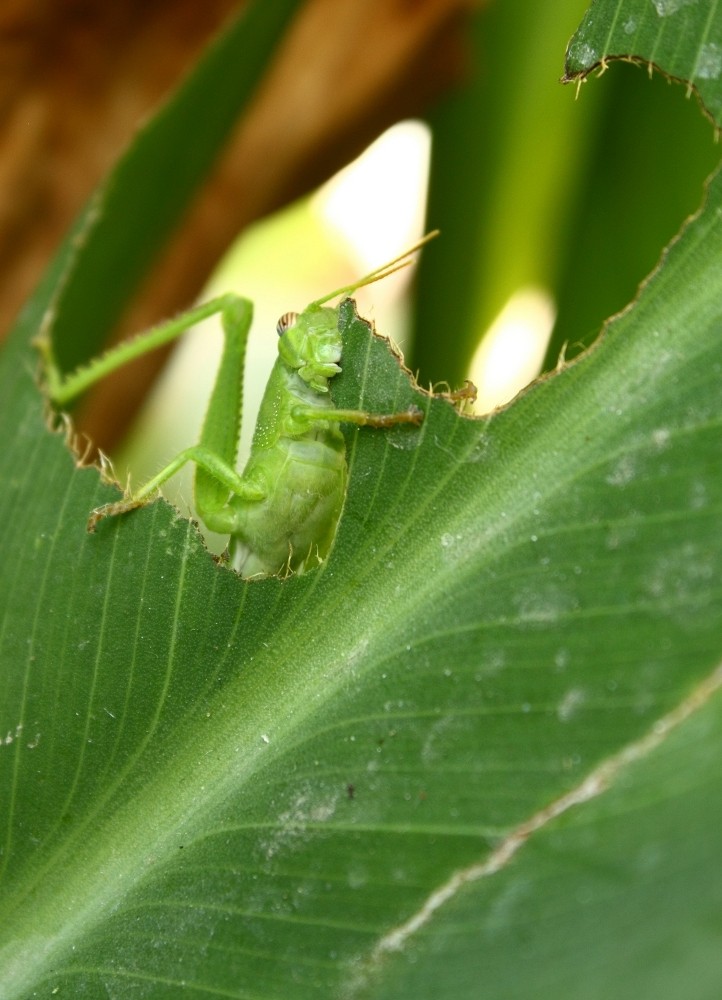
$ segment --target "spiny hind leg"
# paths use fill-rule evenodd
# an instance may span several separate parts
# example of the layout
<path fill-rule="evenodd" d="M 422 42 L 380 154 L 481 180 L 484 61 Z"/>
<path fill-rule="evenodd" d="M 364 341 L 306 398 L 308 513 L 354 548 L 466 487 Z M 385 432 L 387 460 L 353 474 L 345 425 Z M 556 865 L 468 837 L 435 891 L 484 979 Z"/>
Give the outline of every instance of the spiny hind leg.
<path fill-rule="evenodd" d="M 200 444 L 181 451 L 169 464 L 135 492 L 121 500 L 104 505 L 91 512 L 87 527 L 89 532 L 94 532 L 99 521 L 106 517 L 119 515 L 145 505 L 165 482 L 169 479 L 188 462 L 193 462 L 227 490 L 228 495 L 232 494 L 247 500 L 260 500 L 264 495 L 258 485 L 243 478 L 227 463 L 212 451 Z M 199 510 L 199 514 L 210 529 L 222 533 L 232 530 L 232 525 L 235 515 L 225 502 L 216 509 Z"/>

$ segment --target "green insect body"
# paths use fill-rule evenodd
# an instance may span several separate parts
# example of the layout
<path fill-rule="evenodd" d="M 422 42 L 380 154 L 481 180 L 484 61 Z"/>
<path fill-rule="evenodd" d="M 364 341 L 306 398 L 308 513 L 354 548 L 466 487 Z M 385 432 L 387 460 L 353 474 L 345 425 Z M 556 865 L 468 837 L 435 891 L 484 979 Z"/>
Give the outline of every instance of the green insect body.
<path fill-rule="evenodd" d="M 325 558 L 332 543 L 346 491 L 345 444 L 328 390 L 328 380 L 340 371 L 342 347 L 336 308 L 310 307 L 287 325 L 279 321 L 279 355 L 271 372 L 259 412 L 250 455 L 243 474 L 244 481 L 258 491 L 258 500 L 233 495 L 215 527 L 211 518 L 203 517 L 210 528 L 230 535 L 229 551 L 232 564 L 246 577 L 283 571 L 301 572 Z"/>
<path fill-rule="evenodd" d="M 343 422 L 380 428 L 419 423 L 423 413 L 416 407 L 388 415 L 335 408 L 329 393 L 329 380 L 339 373 L 343 346 L 338 324 L 338 309 L 323 304 L 382 278 L 408 263 L 409 256 L 437 233 L 432 233 L 404 254 L 356 282 L 313 302 L 300 314 L 288 313 L 278 321 L 279 351 L 262 400 L 248 461 L 242 475 L 235 468 L 242 412 L 242 387 L 246 345 L 252 317 L 252 305 L 248 300 L 231 294 L 215 299 L 106 353 L 77 372 L 62 377 L 55 362 L 49 337 L 41 335 L 37 342 L 45 361 L 47 387 L 52 402 L 59 407 L 126 362 L 173 339 L 200 320 L 220 311 L 224 333 L 224 350 L 198 444 L 183 451 L 145 485 L 123 499 L 92 511 L 88 524 L 92 532 L 103 517 L 122 514 L 148 502 L 160 486 L 188 461 L 196 463 L 195 498 L 198 515 L 210 530 L 230 536 L 229 549 L 231 562 L 244 578 L 302 573 L 325 559 L 334 539 L 346 492 L 347 470 L 344 439 L 339 426 Z"/>

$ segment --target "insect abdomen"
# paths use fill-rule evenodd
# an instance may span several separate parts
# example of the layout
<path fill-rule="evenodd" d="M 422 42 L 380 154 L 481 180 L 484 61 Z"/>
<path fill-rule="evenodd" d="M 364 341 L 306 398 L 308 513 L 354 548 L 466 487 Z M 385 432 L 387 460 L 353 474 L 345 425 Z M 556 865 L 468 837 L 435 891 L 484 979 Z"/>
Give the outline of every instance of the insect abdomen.
<path fill-rule="evenodd" d="M 266 496 L 263 500 L 250 502 L 235 498 L 230 502 L 239 514 L 239 526 L 232 539 L 233 565 L 246 577 L 261 574 L 283 575 L 288 572 L 302 572 L 326 557 L 334 537 L 345 493 L 346 479 L 345 447 L 340 430 L 332 425 L 316 435 L 293 439 L 282 438 L 272 448 L 264 450 L 261 461 L 250 460 L 243 475 L 263 482 Z"/>

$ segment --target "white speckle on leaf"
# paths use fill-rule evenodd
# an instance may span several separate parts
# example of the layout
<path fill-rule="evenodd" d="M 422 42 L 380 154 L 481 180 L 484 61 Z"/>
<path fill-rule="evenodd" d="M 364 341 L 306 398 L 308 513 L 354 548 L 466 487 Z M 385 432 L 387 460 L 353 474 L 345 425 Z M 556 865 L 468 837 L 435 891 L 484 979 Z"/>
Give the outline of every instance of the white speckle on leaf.
<path fill-rule="evenodd" d="M 563 672 L 568 666 L 570 658 L 568 650 L 561 648 L 555 653 L 554 660 L 555 667 L 558 672 Z"/>
<path fill-rule="evenodd" d="M 369 646 L 369 640 L 365 637 L 362 636 L 348 652 L 346 659 L 346 664 L 347 668 L 353 668 L 360 661 L 364 658 Z"/>
<path fill-rule="evenodd" d="M 700 509 L 706 507 L 708 503 L 708 492 L 706 483 L 702 481 L 696 481 L 690 484 L 690 507 L 693 509 Z"/>
<path fill-rule="evenodd" d="M 447 549 L 455 547 L 463 540 L 463 536 L 461 534 L 445 533 L 441 536 L 440 541 L 442 548 Z"/>
<path fill-rule="evenodd" d="M 520 591 L 514 598 L 520 624 L 538 625 L 552 623 L 575 610 L 578 599 L 575 591 L 570 591 L 554 585 L 549 585 L 542 589 L 536 588 Z"/>
<path fill-rule="evenodd" d="M 636 30 L 637 26 L 637 23 L 634 17 L 630 17 L 624 24 L 623 28 L 625 33 L 629 35 L 633 34 Z"/>
<path fill-rule="evenodd" d="M 350 889 L 358 889 L 364 886 L 368 881 L 368 872 L 366 867 L 357 862 L 353 862 L 348 871 L 347 880 Z"/>
<path fill-rule="evenodd" d="M 633 457 L 629 454 L 621 455 L 612 471 L 606 477 L 606 481 L 609 485 L 618 486 L 624 486 L 634 479 L 635 473 L 635 467 Z"/>
<path fill-rule="evenodd" d="M 558 717 L 561 722 L 568 722 L 575 714 L 585 699 L 584 691 L 577 689 L 570 689 L 564 696 L 557 707 L 557 713 Z"/>
<path fill-rule="evenodd" d="M 421 749 L 421 759 L 425 765 L 429 765 L 443 758 L 448 749 L 454 726 L 454 717 L 449 715 L 443 717 L 430 728 Z"/>
<path fill-rule="evenodd" d="M 486 649 L 478 665 L 479 669 L 474 673 L 474 678 L 477 683 L 481 683 L 501 672 L 506 666 L 506 651 L 498 649 Z"/>
<path fill-rule="evenodd" d="M 471 449 L 463 454 L 463 462 L 471 464 L 475 464 L 482 461 L 493 461 L 498 452 L 498 443 L 495 438 L 490 438 L 483 429 Z"/>
<path fill-rule="evenodd" d="M 330 819 L 335 814 L 335 801 L 327 800 L 327 801 L 319 804 L 311 811 L 309 817 L 311 821 L 315 823 L 324 822 Z"/>
<path fill-rule="evenodd" d="M 14 731 L 8 731 L 4 738 L 0 737 L 0 744 L 11 745 L 15 740 L 20 738 L 23 728 L 23 722 L 17 724 Z"/>
<path fill-rule="evenodd" d="M 585 66 L 589 66 L 599 61 L 599 56 L 597 52 L 593 47 L 586 43 L 581 43 L 572 47 L 569 52 L 570 59 L 577 63 Z"/>
<path fill-rule="evenodd" d="M 697 0 L 651 0 L 659 17 L 664 17 L 669 16 L 675 13 L 684 6 L 690 6 L 696 4 Z"/>
<path fill-rule="evenodd" d="M 718 79 L 722 70 L 722 47 L 714 43 L 707 43 L 701 47 L 697 60 L 695 70 L 695 76 L 702 79 Z"/>
<path fill-rule="evenodd" d="M 638 533 L 636 527 L 629 525 L 622 525 L 619 524 L 611 526 L 605 540 L 606 549 L 613 551 L 636 543 Z"/>
<path fill-rule="evenodd" d="M 421 442 L 421 428 L 411 426 L 407 424 L 402 426 L 393 427 L 386 432 L 386 438 L 387 443 L 396 449 L 405 451 L 417 449 Z"/>
<path fill-rule="evenodd" d="M 654 599 L 667 606 L 669 613 L 675 612 L 682 620 L 689 621 L 689 606 L 695 603 L 701 590 L 706 590 L 715 576 L 714 561 L 706 549 L 690 542 L 684 544 L 676 550 L 664 553 L 650 570 L 646 579 L 646 590 Z"/>
<path fill-rule="evenodd" d="M 291 805 L 278 816 L 276 823 L 264 845 L 265 853 L 269 859 L 283 850 L 288 851 L 302 847 L 316 832 L 309 825 L 321 824 L 332 818 L 335 812 L 339 794 L 335 789 L 330 792 L 309 788 L 298 793 Z"/>
<path fill-rule="evenodd" d="M 652 433 L 652 439 L 655 446 L 660 450 L 664 449 L 669 443 L 671 436 L 670 430 L 664 427 L 655 429 Z"/>

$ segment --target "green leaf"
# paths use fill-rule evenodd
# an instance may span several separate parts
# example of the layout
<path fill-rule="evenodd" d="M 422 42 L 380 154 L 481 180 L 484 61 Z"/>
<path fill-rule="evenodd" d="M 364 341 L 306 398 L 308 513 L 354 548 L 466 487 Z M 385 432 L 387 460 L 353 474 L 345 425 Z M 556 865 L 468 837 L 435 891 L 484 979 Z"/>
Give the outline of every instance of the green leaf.
<path fill-rule="evenodd" d="M 578 1000 L 606 997 L 633 1000 L 643 997 L 718 997 L 722 975 L 719 944 L 720 880 L 718 874 L 719 825 L 722 816 L 719 788 L 719 745 L 722 734 L 718 670 L 644 740 L 627 745 L 621 753 L 590 774 L 576 806 L 562 799 L 532 818 L 545 826 L 521 828 L 516 839 L 504 841 L 482 866 L 465 871 L 466 883 L 407 943 L 379 995 L 386 997 L 448 995 L 450 980 L 455 1000 L 491 996 L 504 1000 L 522 997 L 572 997 Z M 555 819 L 554 807 L 567 810 Z"/>
<path fill-rule="evenodd" d="M 604 101 L 585 172 L 578 179 L 579 188 L 573 220 L 567 231 L 554 291 L 559 309 L 543 369 L 554 370 L 560 356 L 573 357 L 597 337 L 606 317 L 623 309 L 635 297 L 638 285 L 658 261 L 660 250 L 680 228 L 681 221 L 698 209 L 702 182 L 715 168 L 720 157 L 711 123 L 700 114 L 697 101 L 688 99 L 682 84 L 672 86 L 657 73 L 652 78 L 639 67 L 615 62 L 607 73 L 582 88 L 577 104 L 581 115 L 591 91 Z M 640 122 L 644 122 L 644 139 L 640 139 Z"/>
<path fill-rule="evenodd" d="M 603 2 L 596 0 L 568 45 L 564 81 L 580 83 L 594 68 L 612 68 L 593 89 L 606 91 L 605 110 L 597 133 L 589 170 L 580 179 L 581 193 L 556 294 L 560 310 L 543 368 L 553 370 L 561 353 L 571 357 L 594 339 L 604 317 L 624 307 L 658 256 L 659 248 L 678 229 L 680 220 L 698 207 L 700 182 L 716 165 L 718 156 L 711 124 L 694 111 L 695 100 L 684 101 L 696 94 L 719 126 L 719 81 L 712 76 L 722 25 L 705 4 L 690 4 L 683 0 L 642 0 Z M 636 67 L 614 65 L 620 58 Z M 607 252 L 611 241 L 616 245 L 613 256 Z"/>
<path fill-rule="evenodd" d="M 553 4 L 510 0 L 486 6 L 474 15 L 470 44 L 474 57 L 469 83 L 443 102 L 430 117 L 433 141 L 427 228 L 441 228 L 443 241 L 420 261 L 416 307 L 412 368 L 421 370 L 422 381 L 444 380 L 457 385 L 468 373 L 469 364 L 480 339 L 511 295 L 522 287 L 545 285 L 554 279 L 562 250 L 578 173 L 584 168 L 600 102 L 590 93 L 583 115 L 570 92 L 559 85 L 560 53 L 585 6 L 584 0 L 558 0 Z"/>
<path fill-rule="evenodd" d="M 669 87 L 661 77 L 652 81 L 640 67 L 615 65 L 605 76 L 580 89 L 560 86 L 561 52 L 585 5 L 577 0 L 558 0 L 553 4 L 508 0 L 477 12 L 472 36 L 474 71 L 465 87 L 441 104 L 430 117 L 433 139 L 428 224 L 442 229 L 442 241 L 420 262 L 411 366 L 426 380 L 448 380 L 454 385 L 464 378 L 477 345 L 512 295 L 531 286 L 547 290 L 559 311 L 543 368 L 553 371 L 561 354 L 572 356 L 593 341 L 606 318 L 624 307 L 634 296 L 640 282 L 658 260 L 660 249 L 699 205 L 701 183 L 719 161 L 712 127 L 699 113 L 694 100 L 686 101 L 684 85 Z M 593 8 L 585 22 L 598 51 L 637 52 L 634 48 L 603 49 L 609 23 L 620 24 L 613 5 Z M 651 0 L 641 5 L 653 12 Z"/>
<path fill-rule="evenodd" d="M 469 933 L 464 907 L 483 915 L 496 876 L 484 869 L 513 838 L 553 836 L 553 802 L 567 802 L 578 823 L 594 823 L 599 806 L 583 790 L 609 757 L 620 760 L 608 783 L 617 795 L 665 748 L 654 732 L 683 730 L 695 714 L 679 711 L 697 689 L 718 701 L 714 669 L 720 658 L 722 543 L 720 327 L 721 183 L 714 183 L 706 210 L 674 247 L 634 310 L 615 322 L 596 349 L 488 421 L 461 420 L 445 400 L 434 400 L 419 432 L 351 432 L 349 496 L 336 545 L 324 568 L 304 578 L 245 584 L 206 555 L 195 529 L 161 502 L 86 535 L 86 512 L 111 494 L 92 469 L 77 471 L 61 437 L 47 432 L 30 373 L 2 370 L 4 441 L 2 634 L 4 857 L 2 982 L 8 999 L 57 988 L 71 995 L 188 995 L 294 996 L 412 995 L 400 970 L 419 949 L 439 982 L 469 984 L 496 950 L 496 934 L 519 935 L 525 910 L 501 908 L 487 933 Z M 392 356 L 345 309 L 346 356 L 337 396 L 342 404 L 401 405 L 409 389 Z M 599 874 L 594 839 L 582 838 L 572 859 L 560 852 L 552 870 L 563 883 L 571 867 L 579 887 L 568 919 L 579 928 L 590 886 L 619 882 L 620 873 Z M 720 883 L 703 853 L 695 860 L 683 911 L 688 924 L 703 922 Z M 625 854 L 645 849 L 644 828 L 631 830 L 610 801 L 605 821 L 625 826 Z M 650 802 L 658 824 L 677 815 L 661 784 Z M 500 865 L 512 899 L 526 883 L 512 860 Z M 532 994 L 539 965 L 517 981 L 518 995 Z M 444 945 L 451 932 L 458 947 L 451 980 Z M 625 891 L 639 879 L 649 879 L 644 867 L 624 872 Z M 448 885 L 451 892 L 427 921 L 425 908 Z M 647 962 L 646 952 L 629 941 L 630 961 Z M 620 912 L 614 893 L 603 920 Z M 467 933 L 454 932 L 459 906 Z"/>
<path fill-rule="evenodd" d="M 336 544 L 322 568 L 302 578 L 245 583 L 206 554 L 195 527 L 161 501 L 85 533 L 87 512 L 115 494 L 94 469 L 79 469 L 62 435 L 48 430 L 29 340 L 67 271 L 83 260 L 90 242 L 59 259 L 0 359 L 0 735 L 0 983 L 5 997 L 454 997 L 715 997 L 722 986 L 717 930 L 722 878 L 716 856 L 720 811 L 720 696 L 722 648 L 722 378 L 722 176 L 710 184 L 704 210 L 672 245 L 634 307 L 615 320 L 592 350 L 486 420 L 462 419 L 448 401 L 417 393 L 387 348 L 345 305 L 343 371 L 333 386 L 339 404 L 385 410 L 415 398 L 427 413 L 420 428 L 349 431 L 350 483 Z M 94 253 L 114 255 L 112 227 Z"/>
<path fill-rule="evenodd" d="M 566 61 L 565 75 L 567 79 L 574 79 L 615 57 L 631 58 L 652 63 L 670 76 L 685 81 L 697 90 L 707 110 L 716 123 L 720 124 L 722 109 L 722 22 L 713 5 L 685 0 L 594 0 L 569 45 Z"/>

